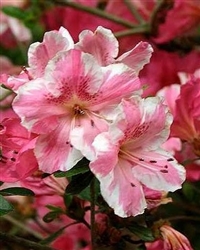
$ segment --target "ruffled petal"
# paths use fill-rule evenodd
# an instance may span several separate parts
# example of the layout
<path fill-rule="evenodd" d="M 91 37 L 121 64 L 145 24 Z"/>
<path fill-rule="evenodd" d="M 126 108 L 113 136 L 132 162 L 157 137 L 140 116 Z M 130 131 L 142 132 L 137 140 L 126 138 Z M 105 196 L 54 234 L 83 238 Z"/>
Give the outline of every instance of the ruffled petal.
<path fill-rule="evenodd" d="M 28 62 L 31 69 L 30 70 L 32 74 L 36 77 L 39 77 L 43 75 L 44 71 L 45 68 L 49 60 L 53 58 L 59 51 L 68 50 L 72 48 L 73 48 L 73 41 L 70 35 L 67 30 L 62 27 L 61 27 L 59 31 L 54 31 L 46 32 L 42 43 L 38 42 L 31 44 L 28 51 Z"/>
<path fill-rule="evenodd" d="M 111 30 L 104 28 L 100 26 L 95 30 L 94 34 L 93 32 L 89 30 L 85 30 L 80 33 L 79 37 L 79 41 L 75 46 L 75 48 L 81 49 L 81 50 L 94 56 L 100 65 L 105 66 L 114 62 L 114 58 L 117 57 L 118 53 L 118 49 L 119 45 L 117 40 Z"/>
<path fill-rule="evenodd" d="M 143 70 L 144 64 L 145 66 L 148 62 L 149 63 L 153 50 L 152 46 L 146 42 L 140 42 L 131 50 L 125 53 L 119 57 L 116 61 L 116 62 L 120 62 L 125 64 L 131 68 L 132 68 L 135 72 L 137 76 L 142 68 Z"/>

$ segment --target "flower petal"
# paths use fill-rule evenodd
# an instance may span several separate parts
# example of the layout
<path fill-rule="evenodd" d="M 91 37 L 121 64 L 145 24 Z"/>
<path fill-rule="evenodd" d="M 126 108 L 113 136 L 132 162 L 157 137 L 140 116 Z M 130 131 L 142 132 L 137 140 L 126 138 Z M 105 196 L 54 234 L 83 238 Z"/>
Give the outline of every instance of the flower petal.
<path fill-rule="evenodd" d="M 56 105 L 50 100 L 54 98 L 51 92 L 54 92 L 54 88 L 53 90 L 47 89 L 45 80 L 38 78 L 37 80 L 33 80 L 19 88 L 18 94 L 13 103 L 13 108 L 15 112 L 19 115 L 22 121 L 23 126 L 25 126 L 28 130 L 32 130 L 32 132 L 39 133 L 45 133 L 49 132 L 57 126 L 58 120 L 57 120 L 59 115 L 67 114 L 67 112 L 62 106 Z"/>
<path fill-rule="evenodd" d="M 166 191 L 174 191 L 181 188 L 181 186 L 185 179 L 185 168 L 178 163 L 170 154 L 162 150 L 157 149 L 156 152 L 146 151 L 138 152 L 140 151 L 135 151 L 134 154 L 138 159 L 138 161 L 134 160 L 136 165 L 133 167 L 132 171 L 135 178 L 148 187 L 155 190 Z"/>
<path fill-rule="evenodd" d="M 131 172 L 131 168 L 129 163 L 124 161 L 120 160 L 113 170 L 108 175 L 98 178 L 100 182 L 100 186 L 102 195 L 106 201 L 109 205 L 109 206 L 113 208 L 115 214 L 121 217 L 135 216 L 143 213 L 146 207 L 146 203 L 141 184 L 134 178 Z"/>
<path fill-rule="evenodd" d="M 61 27 L 59 31 L 54 31 L 46 32 L 42 43 L 37 42 L 30 45 L 28 52 L 28 62 L 30 67 L 31 67 L 30 71 L 35 77 L 39 77 L 43 75 L 44 71 L 45 68 L 49 60 L 53 58 L 59 51 L 68 50 L 72 48 L 73 48 L 73 41 L 70 35 L 67 30 L 62 27 Z"/>
<path fill-rule="evenodd" d="M 95 30 L 94 34 L 92 31 L 86 30 L 82 31 L 79 36 L 79 41 L 75 46 L 75 48 L 78 48 L 85 52 L 93 55 L 97 60 L 100 65 L 105 66 L 114 62 L 114 58 L 118 55 L 118 47 L 119 45 L 117 40 L 111 30 L 104 28 L 100 26 Z"/>
<path fill-rule="evenodd" d="M 39 169 L 47 173 L 52 173 L 58 170 L 66 171 L 72 168 L 77 162 L 83 158 L 83 156 L 80 151 L 76 150 L 71 144 L 69 140 L 69 134 L 71 126 L 71 121 L 64 118 L 59 121 L 59 126 L 53 131 L 49 134 L 45 135 L 40 135 L 37 141 L 35 149 L 35 154 L 39 165 Z"/>
<path fill-rule="evenodd" d="M 140 42 L 131 50 L 125 53 L 119 57 L 116 61 L 116 62 L 120 62 L 125 64 L 131 68 L 134 69 L 135 73 L 138 75 L 140 70 L 143 69 L 144 65 L 145 65 L 148 63 L 149 63 L 153 50 L 153 49 L 150 44 L 149 44 L 146 42 Z"/>

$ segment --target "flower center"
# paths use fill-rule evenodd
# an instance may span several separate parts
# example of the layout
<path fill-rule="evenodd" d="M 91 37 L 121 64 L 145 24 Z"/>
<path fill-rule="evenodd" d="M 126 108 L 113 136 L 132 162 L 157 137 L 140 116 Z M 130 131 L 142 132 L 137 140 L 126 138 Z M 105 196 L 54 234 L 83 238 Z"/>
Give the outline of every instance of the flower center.
<path fill-rule="evenodd" d="M 84 115 L 85 113 L 85 111 L 77 104 L 75 104 L 73 108 L 74 114 L 75 116 Z"/>

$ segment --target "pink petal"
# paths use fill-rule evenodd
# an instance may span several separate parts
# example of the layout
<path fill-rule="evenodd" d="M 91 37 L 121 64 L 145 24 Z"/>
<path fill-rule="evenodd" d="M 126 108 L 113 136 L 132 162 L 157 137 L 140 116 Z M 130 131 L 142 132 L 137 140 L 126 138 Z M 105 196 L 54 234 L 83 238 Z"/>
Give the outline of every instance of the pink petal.
<path fill-rule="evenodd" d="M 47 173 L 52 173 L 58 170 L 66 171 L 72 168 L 78 161 L 82 159 L 82 154 L 72 146 L 69 140 L 69 134 L 71 126 L 71 121 L 63 118 L 63 119 L 59 121 L 59 126 L 53 131 L 49 134 L 45 135 L 40 135 L 37 141 L 35 149 L 35 154 L 38 161 L 39 167 L 41 170 Z"/>
<path fill-rule="evenodd" d="M 171 124 L 172 120 L 171 116 L 168 112 L 168 110 L 165 105 L 163 105 L 160 99 L 155 97 L 151 97 L 144 99 L 137 97 L 133 97 L 128 100 L 123 100 L 121 104 L 120 104 L 123 111 L 125 117 L 118 121 L 121 125 L 120 129 L 122 129 L 125 134 L 124 142 L 129 145 L 128 146 L 129 151 L 133 150 L 140 147 L 151 150 L 155 149 L 167 139 L 170 131 L 169 128 Z M 124 123 L 124 127 L 122 127 L 122 123 Z"/>
<path fill-rule="evenodd" d="M 115 167 L 112 172 L 105 176 L 99 177 L 101 191 L 102 195 L 107 203 L 114 209 L 114 213 L 119 216 L 122 217 L 135 216 L 144 212 L 144 210 L 146 207 L 146 203 L 141 184 L 134 178 L 131 172 L 131 168 L 129 163 L 125 161 L 120 160 Z"/>
<path fill-rule="evenodd" d="M 131 68 L 134 69 L 135 73 L 138 75 L 140 70 L 144 67 L 145 64 L 149 63 L 153 50 L 153 49 L 150 44 L 149 44 L 146 42 L 140 42 L 131 50 L 125 53 L 119 57 L 116 61 L 116 62 L 120 62 L 125 64 Z"/>
<path fill-rule="evenodd" d="M 89 112 L 88 116 L 81 119 L 77 122 L 75 127 L 70 133 L 70 137 L 71 143 L 76 149 L 80 150 L 83 155 L 88 159 L 91 160 L 93 159 L 95 154 L 94 149 L 92 145 L 93 142 L 95 137 L 100 133 L 105 131 L 108 129 L 108 125 L 106 121 L 103 119 L 95 116 L 95 115 L 89 113 Z"/>
<path fill-rule="evenodd" d="M 29 65 L 31 68 L 31 72 L 34 76 L 39 77 L 43 75 L 44 71 L 45 68 L 49 60 L 53 58 L 59 51 L 68 50 L 72 48 L 73 48 L 73 41 L 70 35 L 67 30 L 62 27 L 61 27 L 59 31 L 53 31 L 47 32 L 44 34 L 44 38 L 42 43 L 37 42 L 32 44 L 29 48 L 28 53 L 28 57 L 29 57 L 28 61 Z"/>
<path fill-rule="evenodd" d="M 114 168 L 118 161 L 118 156 L 119 146 L 111 141 L 108 133 L 106 132 L 100 134 L 94 139 L 93 146 L 94 148 L 96 153 L 96 157 L 95 158 L 90 164 L 90 168 L 97 178 L 100 178 L 104 177 L 110 173 Z"/>
<path fill-rule="evenodd" d="M 102 86 L 100 87 L 98 95 L 94 101 L 93 104 L 94 105 L 93 110 L 98 110 L 102 108 L 102 107 L 106 107 L 109 104 L 115 104 L 120 102 L 122 98 L 127 97 L 133 95 L 135 91 L 139 90 L 141 88 L 141 84 L 139 79 L 132 70 L 125 65 L 121 63 L 118 64 L 115 64 L 107 66 L 108 67 L 103 68 L 104 74 L 104 80 Z"/>
<path fill-rule="evenodd" d="M 45 78 L 50 82 L 49 87 L 56 85 L 56 87 L 65 97 L 65 101 L 71 98 L 73 93 L 75 95 L 81 99 L 86 100 L 94 98 L 92 95 L 96 93 L 102 83 L 103 76 L 102 75 L 101 69 L 94 58 L 90 55 L 82 52 L 79 50 L 72 50 L 64 52 L 59 54 L 53 59 L 51 60 L 46 69 L 45 74 Z"/>
<path fill-rule="evenodd" d="M 185 179 L 185 168 L 178 163 L 171 155 L 166 152 L 162 150 L 157 149 L 156 152 L 150 152 L 135 150 L 134 154 L 134 156 L 138 158 L 133 160 L 136 165 L 134 166 L 132 171 L 135 178 L 148 187 L 155 190 L 166 191 L 174 191 L 181 188 L 181 186 Z"/>
<path fill-rule="evenodd" d="M 49 132 L 57 126 L 58 122 L 58 116 L 60 115 L 67 114 L 67 111 L 61 106 L 55 104 L 55 102 L 51 102 L 51 100 L 56 98 L 51 91 L 54 92 L 54 89 L 48 90 L 46 86 L 47 82 L 43 79 L 38 78 L 37 80 L 33 80 L 26 84 L 20 88 L 18 94 L 13 103 L 13 108 L 15 112 L 19 115 L 22 121 L 23 126 L 32 131 L 36 133 L 45 133 Z"/>
<path fill-rule="evenodd" d="M 100 65 L 105 66 L 114 62 L 114 58 L 118 55 L 118 42 L 117 40 L 111 31 L 100 26 L 95 30 L 94 34 L 92 31 L 86 30 L 82 31 L 79 36 L 79 41 L 76 45 L 75 48 L 79 48 L 80 49 L 84 52 L 91 54 L 95 57 Z"/>

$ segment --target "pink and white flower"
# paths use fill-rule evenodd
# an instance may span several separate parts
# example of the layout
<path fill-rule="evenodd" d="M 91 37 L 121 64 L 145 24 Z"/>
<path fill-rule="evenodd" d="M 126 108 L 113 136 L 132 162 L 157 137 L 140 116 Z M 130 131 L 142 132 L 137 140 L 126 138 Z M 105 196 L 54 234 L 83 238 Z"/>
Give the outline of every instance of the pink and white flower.
<path fill-rule="evenodd" d="M 193 249 L 188 239 L 182 234 L 170 226 L 166 224 L 165 224 L 160 227 L 161 239 L 159 239 L 152 243 L 146 243 L 147 250 L 156 250 L 160 249 L 167 250 L 193 250 Z"/>
<path fill-rule="evenodd" d="M 102 113 L 107 110 L 120 101 L 122 97 L 129 96 L 135 91 L 141 88 L 140 82 L 134 71 L 122 63 L 115 64 L 104 67 L 100 67 L 93 56 L 76 49 L 59 52 L 46 66 L 43 77 L 34 79 L 23 85 L 18 90 L 18 94 L 13 103 L 13 108 L 22 120 L 22 124 L 30 131 L 40 134 L 35 146 L 35 154 L 38 161 L 40 169 L 45 172 L 51 173 L 59 169 L 65 171 L 73 167 L 87 152 L 92 151 L 91 144 L 95 136 L 99 133 L 107 129 L 108 123 Z M 79 149 L 83 150 L 80 153 Z M 90 158 L 89 154 L 86 155 Z"/>
<path fill-rule="evenodd" d="M 181 188 L 181 185 L 185 178 L 185 171 L 169 153 L 160 148 L 161 144 L 169 137 L 169 128 L 172 120 L 167 108 L 161 102 L 159 98 L 151 98 L 143 99 L 136 97 L 129 100 L 125 100 L 118 106 L 119 114 L 114 122 L 110 127 L 109 131 L 99 134 L 95 139 L 93 143 L 96 153 L 96 157 L 90 165 L 91 170 L 100 181 L 101 193 L 108 204 L 113 208 L 115 213 L 121 217 L 134 216 L 143 213 L 147 205 L 142 184 L 154 190 L 168 192 Z"/>

